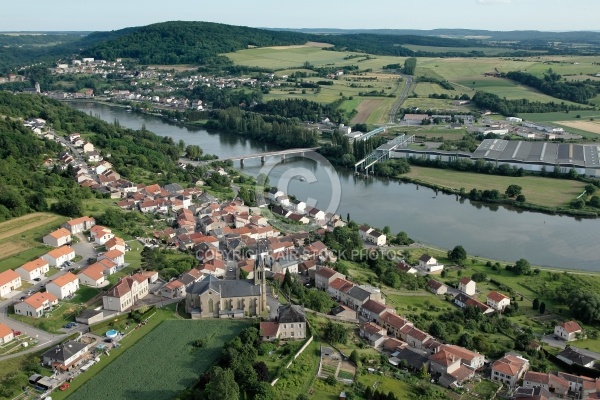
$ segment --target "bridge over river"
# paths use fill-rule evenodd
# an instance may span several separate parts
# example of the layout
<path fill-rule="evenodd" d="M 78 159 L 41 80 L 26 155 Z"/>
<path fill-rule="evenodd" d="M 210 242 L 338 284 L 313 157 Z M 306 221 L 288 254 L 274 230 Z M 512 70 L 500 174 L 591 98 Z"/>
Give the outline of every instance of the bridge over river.
<path fill-rule="evenodd" d="M 218 160 L 202 161 L 195 161 L 187 159 L 181 158 L 179 163 L 194 165 L 204 165 L 209 163 L 213 161 L 240 161 L 240 166 L 244 166 L 244 160 L 251 159 L 260 158 L 262 163 L 264 163 L 267 157 L 280 156 L 283 161 L 287 156 L 301 155 L 302 156 L 306 153 L 315 152 L 320 147 L 313 147 L 311 148 L 298 148 L 260 153 L 232 157 L 220 158 Z"/>

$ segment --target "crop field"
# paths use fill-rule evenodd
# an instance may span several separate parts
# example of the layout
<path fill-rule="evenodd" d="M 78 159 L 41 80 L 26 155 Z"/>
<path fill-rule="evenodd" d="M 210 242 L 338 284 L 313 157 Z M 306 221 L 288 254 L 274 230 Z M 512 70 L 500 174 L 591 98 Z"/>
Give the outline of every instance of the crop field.
<path fill-rule="evenodd" d="M 495 189 L 503 193 L 509 185 L 516 184 L 522 186 L 522 192 L 529 203 L 554 207 L 565 205 L 578 196 L 583 192 L 584 183 L 576 181 L 532 176 L 518 177 L 508 177 L 473 173 L 422 167 L 411 166 L 411 172 L 405 175 L 423 181 L 458 189 L 462 187 L 468 191 L 474 188 L 481 190 L 491 190 Z"/>
<path fill-rule="evenodd" d="M 568 113 L 561 112 L 547 113 L 523 113 L 518 116 L 528 121 L 546 123 L 551 122 L 558 123 L 558 121 L 570 121 L 588 120 L 591 118 L 600 119 L 600 111 L 589 111 L 572 111 Z M 578 114 L 581 118 L 576 118 Z"/>
<path fill-rule="evenodd" d="M 0 223 L 0 259 L 2 262 L 0 265 L 0 272 L 9 269 L 15 268 L 45 253 L 47 249 L 41 241 L 42 237 L 58 227 L 62 223 L 68 218 L 48 213 L 32 213 Z"/>
<path fill-rule="evenodd" d="M 460 112 L 470 112 L 469 106 L 461 105 L 463 106 L 453 104 L 453 100 L 448 100 L 428 98 L 408 98 L 403 102 L 402 107 L 407 108 L 414 107 L 422 109 L 453 110 Z"/>
<path fill-rule="evenodd" d="M 356 108 L 357 114 L 351 121 L 352 124 L 365 123 L 368 119 L 371 114 L 376 108 L 380 106 L 383 101 L 382 99 L 364 99 Z"/>
<path fill-rule="evenodd" d="M 593 121 L 578 120 L 574 121 L 558 121 L 554 123 L 570 128 L 572 128 L 589 132 L 600 135 L 600 121 Z"/>
<path fill-rule="evenodd" d="M 95 400 L 96 399 L 125 400 L 133 398 L 151 398 L 155 400 L 173 399 L 182 391 L 195 383 L 200 375 L 213 365 L 221 353 L 223 344 L 237 335 L 248 325 L 248 321 L 216 320 L 167 320 L 158 326 L 71 395 L 69 399 Z M 191 341 L 206 338 L 209 342 L 205 348 L 198 349 L 191 346 Z"/>

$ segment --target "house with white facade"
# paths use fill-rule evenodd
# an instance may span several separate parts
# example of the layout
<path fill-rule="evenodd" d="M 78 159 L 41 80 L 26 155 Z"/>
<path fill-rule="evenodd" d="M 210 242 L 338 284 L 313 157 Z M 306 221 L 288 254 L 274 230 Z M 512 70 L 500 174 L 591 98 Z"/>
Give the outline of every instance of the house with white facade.
<path fill-rule="evenodd" d="M 122 278 L 103 298 L 103 309 L 121 312 L 132 307 L 135 303 L 138 300 L 145 297 L 148 293 L 149 287 L 147 278 L 141 274 L 138 273 L 133 275 Z"/>
<path fill-rule="evenodd" d="M 49 266 L 48 262 L 41 258 L 37 259 L 24 264 L 15 270 L 24 280 L 32 281 L 37 278 L 43 278 L 49 270 Z"/>
<path fill-rule="evenodd" d="M 43 237 L 43 244 L 53 247 L 60 247 L 68 244 L 72 242 L 71 232 L 64 228 L 60 228 Z"/>
<path fill-rule="evenodd" d="M 514 388 L 523 377 L 529 368 L 529 361 L 518 354 L 508 354 L 503 357 L 492 364 L 491 377 L 492 380 L 498 381 L 509 386 L 509 387 Z"/>
<path fill-rule="evenodd" d="M 510 297 L 495 291 L 491 291 L 487 296 L 486 301 L 487 305 L 497 311 L 503 311 L 506 307 L 510 305 Z"/>
<path fill-rule="evenodd" d="M 571 341 L 576 340 L 577 334 L 581 334 L 583 331 L 581 326 L 575 321 L 566 321 L 568 322 L 563 322 L 555 326 L 554 335 L 566 341 Z"/>
<path fill-rule="evenodd" d="M 124 265 L 125 263 L 124 257 L 124 253 L 119 250 L 114 249 L 106 252 L 97 258 L 100 260 L 102 260 L 106 259 L 111 261 L 118 266 L 117 267 L 117 268 Z"/>
<path fill-rule="evenodd" d="M 39 318 L 46 312 L 51 310 L 54 305 L 58 304 L 58 298 L 49 292 L 38 292 L 28 297 L 14 305 L 14 311 L 16 315 L 30 316 L 34 318 Z"/>
<path fill-rule="evenodd" d="M 4 297 L 11 292 L 20 288 L 22 284 L 21 277 L 18 273 L 13 270 L 7 270 L 0 273 L 0 297 Z"/>
<path fill-rule="evenodd" d="M 419 260 L 419 268 L 428 273 L 432 274 L 437 273 L 441 273 L 444 267 L 443 265 L 439 264 L 435 258 L 427 254 L 423 254 Z"/>
<path fill-rule="evenodd" d="M 8 327 L 7 325 L 0 323 L 0 345 L 6 344 L 14 339 L 14 334 L 13 330 Z"/>
<path fill-rule="evenodd" d="M 46 290 L 61 300 L 74 295 L 79 288 L 79 281 L 78 277 L 70 272 L 68 272 L 61 276 L 50 281 L 46 286 Z"/>
<path fill-rule="evenodd" d="M 458 289 L 460 291 L 470 296 L 471 296 L 475 295 L 476 291 L 476 282 L 471 279 L 472 278 L 466 277 L 462 277 L 459 282 Z"/>
<path fill-rule="evenodd" d="M 59 267 L 65 263 L 66 261 L 70 261 L 74 259 L 76 255 L 74 250 L 70 246 L 66 246 L 66 245 L 59 248 L 53 250 L 44 255 L 41 256 L 42 259 L 49 263 L 49 265 Z"/>
<path fill-rule="evenodd" d="M 106 279 L 104 273 L 105 268 L 102 264 L 98 263 L 94 263 L 86 268 L 77 275 L 81 284 L 93 287 L 99 287 L 103 285 Z"/>
<path fill-rule="evenodd" d="M 73 341 L 68 341 L 64 343 L 56 345 L 42 355 L 42 363 L 47 366 L 59 371 L 65 371 L 70 370 L 86 361 L 85 356 L 88 352 L 89 345 L 85 343 Z"/>
<path fill-rule="evenodd" d="M 103 245 L 115 236 L 110 229 L 100 225 L 96 225 L 90 229 L 90 235 L 94 241 L 98 245 Z"/>
<path fill-rule="evenodd" d="M 92 228 L 95 224 L 95 218 L 91 217 L 84 216 L 79 218 L 68 221 L 62 226 L 71 232 L 71 234 L 75 234 L 83 232 L 88 230 Z"/>

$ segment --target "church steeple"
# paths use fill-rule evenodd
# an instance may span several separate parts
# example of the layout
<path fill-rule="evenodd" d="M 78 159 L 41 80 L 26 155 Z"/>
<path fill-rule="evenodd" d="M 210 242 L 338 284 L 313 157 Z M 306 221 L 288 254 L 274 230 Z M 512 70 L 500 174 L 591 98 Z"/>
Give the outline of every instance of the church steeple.
<path fill-rule="evenodd" d="M 254 285 L 261 285 L 260 295 L 261 299 L 260 306 L 261 313 L 267 310 L 266 291 L 266 274 L 264 258 L 262 257 L 260 249 L 260 241 L 257 242 L 257 249 L 255 265 L 254 272 Z"/>

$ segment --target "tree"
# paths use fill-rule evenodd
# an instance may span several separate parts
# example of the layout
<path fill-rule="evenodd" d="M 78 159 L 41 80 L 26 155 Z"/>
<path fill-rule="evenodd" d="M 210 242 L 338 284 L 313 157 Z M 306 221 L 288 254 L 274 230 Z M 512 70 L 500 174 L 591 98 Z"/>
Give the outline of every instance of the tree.
<path fill-rule="evenodd" d="M 583 199 L 579 198 L 573 200 L 569 203 L 572 208 L 579 209 L 583 208 L 585 206 L 585 202 Z"/>
<path fill-rule="evenodd" d="M 462 264 L 467 258 L 467 253 L 465 249 L 460 245 L 456 246 L 455 246 L 453 250 L 449 251 L 448 252 L 448 258 L 452 261 L 457 262 L 455 263 Z"/>
<path fill-rule="evenodd" d="M 521 194 L 522 190 L 522 187 L 518 185 L 512 184 L 510 185 L 509 185 L 505 192 L 505 194 L 509 197 L 514 197 Z"/>
<path fill-rule="evenodd" d="M 596 208 L 600 208 L 600 197 L 596 195 L 592 196 L 589 202 L 589 205 Z"/>
<path fill-rule="evenodd" d="M 546 307 L 545 302 L 541 302 L 539 306 L 539 312 L 540 314 L 544 314 L 545 312 Z"/>
<path fill-rule="evenodd" d="M 537 298 L 535 298 L 532 303 L 532 309 L 534 310 L 538 310 L 539 308 L 539 299 Z"/>
<path fill-rule="evenodd" d="M 355 348 L 351 353 L 349 358 L 351 362 L 358 366 L 360 362 L 360 356 Z"/>
<path fill-rule="evenodd" d="M 475 272 L 471 277 L 471 279 L 475 282 L 482 282 L 487 280 L 487 275 L 483 272 Z"/>
<path fill-rule="evenodd" d="M 571 299 L 569 303 L 571 313 L 575 317 L 586 323 L 590 323 L 596 320 L 600 319 L 600 295 L 594 292 L 580 291 L 575 289 L 570 293 Z"/>
<path fill-rule="evenodd" d="M 585 186 L 585 190 L 588 195 L 593 195 L 596 191 L 596 186 L 592 184 L 588 184 Z"/>
<path fill-rule="evenodd" d="M 190 159 L 192 160 L 196 160 L 200 158 L 202 156 L 203 152 L 199 145 L 188 145 L 185 149 L 185 156 Z"/>
<path fill-rule="evenodd" d="M 445 324 L 442 322 L 436 320 L 431 323 L 429 327 L 428 331 L 432 336 L 440 339 L 444 339 L 446 332 Z"/>
<path fill-rule="evenodd" d="M 341 324 L 332 322 L 329 319 L 323 330 L 324 337 L 326 341 L 333 344 L 338 343 L 342 343 L 342 344 L 346 343 L 348 334 L 348 330 Z"/>
<path fill-rule="evenodd" d="M 469 333 L 465 332 L 459 337 L 458 341 L 458 345 L 465 348 L 472 349 L 474 348 L 474 344 L 472 336 Z"/>
<path fill-rule="evenodd" d="M 260 362 L 255 363 L 253 367 L 256 372 L 258 380 L 261 381 L 265 381 L 263 382 L 269 381 L 269 371 L 268 367 L 264 362 L 260 361 Z"/>
<path fill-rule="evenodd" d="M 512 270 L 515 274 L 520 275 L 529 275 L 531 272 L 531 266 L 529 262 L 525 259 L 521 258 L 516 263 Z"/>
<path fill-rule="evenodd" d="M 414 75 L 416 69 L 417 63 L 417 59 L 413 57 L 412 57 L 405 59 L 404 66 L 404 73 L 410 75 Z"/>
<path fill-rule="evenodd" d="M 518 194 L 515 200 L 520 203 L 522 203 L 526 202 L 526 198 L 523 194 L 519 194 L 519 196 Z"/>
<path fill-rule="evenodd" d="M 238 400 L 240 397 L 239 387 L 235 379 L 234 372 L 230 369 L 224 369 L 218 366 L 216 366 L 213 371 L 212 377 L 210 383 L 207 384 L 205 392 L 206 391 L 207 398 L 213 399 L 230 400 Z"/>

